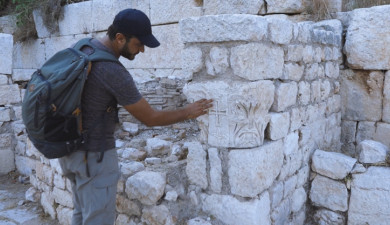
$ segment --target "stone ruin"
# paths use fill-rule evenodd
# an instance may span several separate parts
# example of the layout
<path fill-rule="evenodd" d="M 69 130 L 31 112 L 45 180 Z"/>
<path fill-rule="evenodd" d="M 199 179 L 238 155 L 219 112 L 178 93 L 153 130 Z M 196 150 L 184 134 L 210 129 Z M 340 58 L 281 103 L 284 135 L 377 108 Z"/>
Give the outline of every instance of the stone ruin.
<path fill-rule="evenodd" d="M 131 7 L 144 11 L 151 19 L 153 31 L 162 44 L 158 49 L 148 49 L 134 61 L 121 60 L 133 76 L 144 97 L 157 109 L 172 109 L 204 97 L 214 99 L 214 105 L 208 114 L 197 119 L 165 127 L 149 128 L 139 123 L 121 107 L 119 114 L 121 123 L 116 132 L 118 152 L 122 175 L 118 185 L 116 224 L 149 225 L 165 224 L 211 225 L 348 224 L 386 224 L 390 217 L 387 204 L 390 198 L 388 161 L 390 121 L 389 111 L 390 41 L 390 5 L 340 12 L 342 1 L 332 1 L 333 19 L 317 22 L 307 21 L 305 0 L 277 1 L 225 1 L 215 0 L 193 1 L 94 0 L 68 5 L 63 8 L 64 18 L 60 20 L 58 33 L 50 34 L 43 24 L 39 11 L 33 12 L 39 39 L 21 43 L 13 43 L 12 16 L 0 18 L 3 32 L 0 36 L 0 124 L 0 173 L 4 174 L 15 169 L 29 179 L 33 187 L 26 192 L 26 200 L 40 202 L 46 213 L 63 225 L 71 224 L 72 204 L 70 183 L 63 177 L 57 160 L 47 160 L 34 148 L 28 139 L 21 118 L 21 103 L 24 92 L 23 87 L 34 70 L 57 51 L 71 45 L 80 38 L 103 36 L 114 15 L 121 9 Z"/>

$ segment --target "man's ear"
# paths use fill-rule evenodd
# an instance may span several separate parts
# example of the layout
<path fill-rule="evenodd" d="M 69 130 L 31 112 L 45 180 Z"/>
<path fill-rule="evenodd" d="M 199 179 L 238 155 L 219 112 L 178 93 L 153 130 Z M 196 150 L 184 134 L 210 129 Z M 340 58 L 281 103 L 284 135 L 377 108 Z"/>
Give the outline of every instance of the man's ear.
<path fill-rule="evenodd" d="M 116 33 L 115 39 L 120 46 L 121 44 L 121 46 L 125 44 L 126 42 L 126 37 L 121 33 Z"/>

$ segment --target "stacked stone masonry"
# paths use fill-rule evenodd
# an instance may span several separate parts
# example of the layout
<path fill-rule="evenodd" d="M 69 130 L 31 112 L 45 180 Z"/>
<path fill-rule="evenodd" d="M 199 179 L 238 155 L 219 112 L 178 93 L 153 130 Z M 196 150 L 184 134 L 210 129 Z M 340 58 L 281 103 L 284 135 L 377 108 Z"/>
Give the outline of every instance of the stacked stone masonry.
<path fill-rule="evenodd" d="M 307 224 L 313 211 L 314 218 L 324 224 L 379 224 L 388 220 L 389 214 L 377 214 L 386 210 L 384 201 L 374 198 L 366 202 L 360 200 L 372 195 L 390 197 L 385 183 L 376 185 L 378 180 L 387 180 L 387 168 L 373 165 L 387 165 L 385 160 L 390 143 L 386 135 L 390 127 L 388 100 L 389 78 L 388 37 L 389 5 L 335 14 L 336 19 L 318 22 L 302 21 L 308 0 L 265 1 L 257 0 L 152 1 L 138 0 L 92 0 L 69 5 L 63 7 L 64 18 L 60 20 L 58 33 L 52 35 L 43 24 L 39 11 L 33 12 L 39 39 L 15 43 L 11 34 L 0 34 L 0 136 L 0 174 L 16 169 L 29 177 L 33 188 L 28 191 L 29 200 L 40 202 L 46 213 L 63 225 L 71 224 L 72 206 L 70 182 L 63 177 L 58 161 L 45 159 L 29 142 L 21 117 L 21 103 L 24 92 L 23 87 L 30 75 L 57 51 L 72 45 L 81 38 L 103 36 L 113 17 L 121 9 L 130 7 L 142 10 L 150 17 L 155 35 L 161 42 L 160 48 L 148 49 L 134 61 L 120 60 L 132 75 L 143 95 L 157 109 L 173 109 L 200 98 L 213 98 L 215 103 L 208 114 L 197 119 L 165 127 L 148 128 L 129 115 L 122 107 L 119 112 L 121 124 L 115 132 L 122 175 L 118 184 L 116 224 L 149 225 L 161 224 L 226 225 Z M 12 17 L 7 17 L 7 23 L 0 17 L 3 32 L 12 33 Z M 331 1 L 334 11 L 341 11 L 341 1 Z M 290 15 L 266 15 L 282 13 Z M 379 140 L 382 144 L 367 139 Z M 371 211 L 364 209 L 369 204 Z"/>

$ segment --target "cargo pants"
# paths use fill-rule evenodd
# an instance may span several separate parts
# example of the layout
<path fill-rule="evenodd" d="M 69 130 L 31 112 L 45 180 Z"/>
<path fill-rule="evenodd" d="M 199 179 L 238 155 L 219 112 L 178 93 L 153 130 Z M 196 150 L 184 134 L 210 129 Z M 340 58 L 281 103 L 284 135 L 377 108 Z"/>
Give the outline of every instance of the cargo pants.
<path fill-rule="evenodd" d="M 60 164 L 64 175 L 70 180 L 72 188 L 74 209 L 72 219 L 72 225 L 113 225 L 116 217 L 116 199 L 117 185 L 120 174 L 118 166 L 118 158 L 116 150 L 112 149 L 105 152 L 102 162 L 98 163 L 97 161 L 100 155 L 100 152 L 88 152 L 88 168 L 89 166 L 90 177 L 87 176 L 86 165 L 84 161 L 85 152 L 81 151 L 75 152 L 68 156 L 63 157 L 58 160 Z"/>

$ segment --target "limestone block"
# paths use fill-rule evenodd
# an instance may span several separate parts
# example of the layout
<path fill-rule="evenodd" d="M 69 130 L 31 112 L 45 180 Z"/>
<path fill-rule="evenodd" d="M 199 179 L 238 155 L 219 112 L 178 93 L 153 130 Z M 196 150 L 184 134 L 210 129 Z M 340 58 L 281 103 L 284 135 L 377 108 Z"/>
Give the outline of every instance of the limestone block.
<path fill-rule="evenodd" d="M 204 8 L 205 12 L 206 15 L 217 14 L 252 14 L 256 15 L 263 11 L 264 11 L 264 1 L 260 0 L 231 0 L 227 1 L 219 0 L 205 0 L 203 8 Z"/>
<path fill-rule="evenodd" d="M 382 120 L 385 122 L 390 123 L 390 71 L 385 72 L 385 76 L 383 88 L 383 107 Z"/>
<path fill-rule="evenodd" d="M 9 34 L 0 33 L 0 46 L 1 50 L 0 55 L 0 73 L 6 74 L 10 74 L 12 73 L 13 63 L 12 59 L 13 49 L 13 44 L 14 46 L 13 40 L 13 36 Z"/>
<path fill-rule="evenodd" d="M 321 40 L 322 43 L 330 45 L 341 46 L 341 37 L 343 32 L 343 28 L 342 24 L 339 20 L 335 19 L 331 19 L 333 20 L 324 20 L 313 24 L 314 31 L 316 30 L 325 31 L 325 40 Z"/>
<path fill-rule="evenodd" d="M 65 190 L 66 188 L 66 180 L 64 179 L 67 179 L 60 174 L 56 173 L 54 175 L 53 181 L 53 185 L 58 188 Z"/>
<path fill-rule="evenodd" d="M 172 142 L 167 141 L 157 138 L 148 138 L 146 142 L 146 147 L 145 149 L 147 150 L 148 156 L 159 156 L 168 154 L 170 151 L 170 147 L 171 149 Z"/>
<path fill-rule="evenodd" d="M 27 81 L 31 79 L 31 75 L 35 72 L 35 69 L 14 69 L 12 75 L 12 80 L 15 81 Z"/>
<path fill-rule="evenodd" d="M 387 135 L 390 131 L 390 124 L 386 123 L 384 123 L 378 122 L 376 125 L 375 136 L 374 134 L 373 140 L 380 142 L 387 146 L 390 146 L 390 140 Z"/>
<path fill-rule="evenodd" d="M 15 169 L 14 152 L 10 149 L 6 149 L 8 150 L 0 150 L 0 174 L 2 175 L 6 174 L 11 171 Z"/>
<path fill-rule="evenodd" d="M 128 215 L 131 216 L 141 216 L 141 212 L 139 207 L 136 203 L 136 202 L 130 200 L 124 196 L 122 195 L 117 195 L 116 202 L 116 209 L 119 213 L 123 213 Z"/>
<path fill-rule="evenodd" d="M 183 49 L 182 54 L 182 69 L 185 71 L 187 71 L 192 74 L 193 73 L 199 72 L 202 69 L 203 65 L 203 54 L 201 49 L 195 46 L 191 46 Z"/>
<path fill-rule="evenodd" d="M 71 208 L 73 208 L 72 194 L 70 192 L 62 190 L 54 186 L 52 195 L 54 198 L 55 202 L 61 205 Z"/>
<path fill-rule="evenodd" d="M 160 69 L 164 69 L 181 68 L 182 62 L 181 52 L 184 48 L 184 45 L 180 39 L 179 26 L 178 24 L 169 24 L 171 25 L 154 26 L 152 29 L 154 35 L 159 41 L 161 45 L 156 48 L 149 48 L 145 47 L 145 52 L 141 53 L 137 55 L 135 60 L 131 61 L 121 57 L 120 60 L 126 68 L 130 68 L 143 69 L 147 68 Z"/>
<path fill-rule="evenodd" d="M 324 209 L 320 209 L 318 210 L 317 210 L 314 216 L 315 221 L 317 221 L 319 225 L 320 224 L 345 225 L 346 220 L 345 216 L 336 212 L 331 211 L 331 210 Z"/>
<path fill-rule="evenodd" d="M 219 153 L 217 148 L 211 148 L 209 149 L 208 150 L 208 154 L 210 165 L 210 186 L 211 190 L 215 193 L 220 193 L 222 189 L 222 162 L 219 156 Z"/>
<path fill-rule="evenodd" d="M 41 67 L 45 61 L 45 48 L 43 39 L 38 39 L 36 40 L 32 40 L 24 42 L 21 42 L 15 43 L 13 50 L 13 68 L 16 69 L 36 69 Z M 31 54 L 35 55 L 33 56 L 35 57 L 31 57 Z"/>
<path fill-rule="evenodd" d="M 0 19 L 0 26 L 2 31 L 0 32 L 7 34 L 14 34 L 17 28 L 17 23 L 16 25 L 17 20 L 17 16 L 13 14 L 14 15 L 1 16 Z"/>
<path fill-rule="evenodd" d="M 310 192 L 310 199 L 314 205 L 324 207 L 329 209 L 333 211 L 339 211 L 344 212 L 348 210 L 348 193 L 347 188 L 344 184 L 319 175 L 317 175 L 313 181 Z"/>
<path fill-rule="evenodd" d="M 135 148 L 126 148 L 124 149 L 123 150 L 122 155 L 121 155 L 123 159 L 127 160 L 140 161 L 144 160 L 146 157 L 146 152 L 144 151 L 139 150 Z"/>
<path fill-rule="evenodd" d="M 33 170 L 35 170 L 35 167 L 36 161 L 30 158 L 22 156 L 15 155 L 15 164 L 16 168 L 18 171 L 20 173 L 27 176 L 31 175 Z"/>
<path fill-rule="evenodd" d="M 132 222 L 134 221 L 130 221 L 130 220 L 129 216 L 128 216 L 124 214 L 119 214 L 116 219 L 115 222 L 116 225 L 133 225 L 136 223 L 129 223 Z"/>
<path fill-rule="evenodd" d="M 53 183 L 53 178 L 54 174 L 52 169 L 48 166 L 44 164 L 40 163 L 36 163 L 36 169 L 35 167 L 36 173 L 36 175 L 38 179 L 44 182 L 49 185 L 52 185 Z"/>
<path fill-rule="evenodd" d="M 305 189 L 302 187 L 295 190 L 292 196 L 291 203 L 291 208 L 292 212 L 297 212 L 303 207 L 306 202 L 307 198 L 307 195 Z"/>
<path fill-rule="evenodd" d="M 71 225 L 72 218 L 73 212 L 73 210 L 69 208 L 65 207 L 61 206 L 58 206 L 56 210 L 57 214 L 57 218 L 60 224 L 65 225 Z"/>
<path fill-rule="evenodd" d="M 141 0 L 112 0 L 108 1 L 104 0 L 93 0 L 92 5 L 92 11 L 88 15 L 93 17 L 89 19 L 93 25 L 93 31 L 100 31 L 107 30 L 112 23 L 116 14 L 120 11 L 124 9 L 129 8 L 137 9 L 143 11 L 150 19 L 150 6 L 149 1 Z"/>
<path fill-rule="evenodd" d="M 283 113 L 271 113 L 270 115 L 270 119 L 269 124 L 267 127 L 267 138 L 271 139 L 272 140 L 277 140 L 286 137 L 289 131 L 290 123 L 290 117 L 289 112 L 285 112 Z"/>
<path fill-rule="evenodd" d="M 298 62 L 302 61 L 303 57 L 303 55 L 304 47 L 301 45 L 289 45 L 286 57 L 286 61 Z"/>
<path fill-rule="evenodd" d="M 274 208 L 280 204 L 283 198 L 284 184 L 283 182 L 279 182 L 275 184 L 269 189 L 269 193 L 271 202 L 271 208 Z"/>
<path fill-rule="evenodd" d="M 362 224 L 366 223 L 371 224 L 382 224 L 390 219 L 389 206 L 389 202 L 384 199 L 390 199 L 390 168 L 380 167 L 369 167 L 366 173 L 354 174 L 353 177 L 351 186 L 350 207 L 348 213 L 348 224 Z"/>
<path fill-rule="evenodd" d="M 355 140 L 357 129 L 357 122 L 353 121 L 351 121 L 343 120 L 341 124 L 342 131 L 341 134 L 341 142 L 344 143 L 351 143 L 355 142 Z"/>
<path fill-rule="evenodd" d="M 5 134 L 0 134 L 0 149 L 11 149 L 12 141 L 13 141 L 12 138 L 13 140 L 12 134 L 8 133 L 3 133 Z"/>
<path fill-rule="evenodd" d="M 288 63 L 284 65 L 283 71 L 283 75 L 281 78 L 281 79 L 286 80 L 300 81 L 301 77 L 302 78 L 304 70 L 304 67 L 305 66 L 294 63 Z"/>
<path fill-rule="evenodd" d="M 41 204 L 45 212 L 45 213 L 49 214 L 52 219 L 55 219 L 56 217 L 56 211 L 54 207 L 54 199 L 51 192 L 42 192 L 41 197 Z"/>
<path fill-rule="evenodd" d="M 390 31 L 390 14 L 388 13 L 390 9 L 390 5 L 385 5 L 376 7 L 357 9 L 352 12 L 351 21 L 347 31 L 346 40 L 344 48 L 347 58 L 347 62 L 352 69 L 377 70 L 390 70 L 390 56 L 388 53 L 390 50 L 390 37 L 388 34 Z"/>
<path fill-rule="evenodd" d="M 267 22 L 265 18 L 253 15 L 246 15 L 235 14 L 231 15 L 222 15 L 210 16 L 194 17 L 181 20 L 179 24 L 180 26 L 181 39 L 184 43 L 199 42 L 213 42 L 236 41 L 261 41 L 267 34 Z M 245 1 L 249 3 L 251 1 Z"/>
<path fill-rule="evenodd" d="M 216 47 L 212 47 L 210 50 L 209 58 L 207 58 L 205 62 L 208 75 L 214 76 L 217 75 L 224 74 L 229 66 L 228 57 L 229 52 L 226 48 Z"/>
<path fill-rule="evenodd" d="M 310 64 L 306 65 L 306 67 L 304 73 L 304 79 L 308 81 L 312 81 L 318 79 L 320 76 L 320 65 L 317 63 L 312 63 L 314 64 Z"/>
<path fill-rule="evenodd" d="M 0 86 L 0 105 L 5 105 L 9 104 L 20 103 L 21 101 L 21 96 L 19 88 L 17 84 L 13 84 L 11 85 L 6 85 Z"/>
<path fill-rule="evenodd" d="M 306 105 L 310 103 L 311 99 L 311 85 L 310 83 L 305 81 L 302 81 L 298 83 L 298 102 L 303 105 Z"/>
<path fill-rule="evenodd" d="M 136 83 L 141 84 L 146 83 L 150 81 L 155 81 L 156 78 L 158 78 L 181 79 L 188 80 L 193 77 L 192 76 L 192 72 L 186 71 L 179 69 L 128 69 L 129 73 L 131 74 L 133 78 Z"/>
<path fill-rule="evenodd" d="M 163 196 L 166 183 L 166 175 L 158 172 L 146 171 L 141 171 L 130 177 L 126 182 L 126 187 L 125 192 L 126 190 L 127 196 L 131 199 L 135 199 L 139 200 L 142 204 L 147 205 L 153 205 Z"/>
<path fill-rule="evenodd" d="M 204 189 L 208 187 L 207 175 L 206 166 L 207 168 L 206 157 L 206 153 L 203 148 L 201 144 L 198 142 L 186 142 L 184 145 L 185 148 L 188 148 L 187 162 L 186 171 L 190 183 L 194 184 Z"/>
<path fill-rule="evenodd" d="M 44 23 L 44 21 L 42 15 L 42 10 L 40 9 L 34 9 L 32 15 L 33 13 L 34 24 L 35 22 L 35 28 L 37 32 L 38 37 L 41 38 L 45 38 L 50 36 L 51 34 L 50 30 Z M 54 26 L 53 29 L 54 31 Z"/>
<path fill-rule="evenodd" d="M 306 184 L 309 177 L 310 172 L 310 168 L 309 165 L 305 164 L 303 167 L 298 170 L 297 174 L 298 178 L 297 179 L 297 187 L 301 187 L 305 185 Z"/>
<path fill-rule="evenodd" d="M 382 163 L 386 162 L 386 158 L 388 151 L 389 153 L 389 148 L 385 145 L 379 142 L 374 141 L 370 140 L 365 140 L 361 142 L 360 142 L 357 148 L 357 152 L 359 152 L 359 162 L 364 163 Z"/>
<path fill-rule="evenodd" d="M 232 48 L 230 61 L 234 74 L 245 79 L 253 81 L 257 80 L 270 79 L 272 78 L 275 79 L 282 77 L 283 73 L 284 61 L 284 52 L 282 48 L 277 46 L 270 46 L 265 44 L 259 43 L 250 43 L 248 44 L 240 45 Z"/>
<path fill-rule="evenodd" d="M 267 18 L 268 23 L 269 23 L 268 27 L 269 31 L 269 38 L 273 43 L 278 44 L 282 44 L 284 45 L 289 43 L 293 37 L 293 25 L 292 21 L 273 18 L 271 17 L 272 18 Z"/>
<path fill-rule="evenodd" d="M 134 175 L 136 173 L 141 171 L 145 169 L 145 166 L 140 162 L 127 162 L 125 163 L 121 162 L 120 165 L 120 170 L 123 176 L 128 177 Z"/>
<path fill-rule="evenodd" d="M 32 187 L 31 187 L 26 191 L 25 195 L 25 199 L 28 201 L 34 202 L 38 202 L 40 199 L 40 194 L 36 188 Z"/>
<path fill-rule="evenodd" d="M 296 173 L 301 167 L 303 158 L 303 154 L 302 151 L 298 151 L 285 156 L 285 158 L 280 174 L 278 178 L 280 181 L 284 180 L 288 177 Z"/>
<path fill-rule="evenodd" d="M 291 198 L 292 195 L 296 189 L 297 180 L 297 176 L 295 175 L 288 178 L 284 182 L 284 186 L 283 195 L 284 199 Z"/>
<path fill-rule="evenodd" d="M 264 139 L 264 131 L 268 122 L 268 111 L 273 102 L 274 88 L 272 81 L 261 81 L 248 83 L 244 82 L 239 82 L 229 83 L 225 81 L 213 81 L 201 83 L 189 83 L 183 88 L 183 92 L 190 101 L 197 100 L 203 98 L 209 98 L 214 100 L 213 107 L 209 110 L 208 115 L 198 117 L 199 125 L 201 132 L 201 138 L 207 142 L 212 146 L 229 147 L 237 147 L 241 148 L 261 146 Z M 231 90 L 235 90 L 233 93 Z"/>
<path fill-rule="evenodd" d="M 211 223 L 204 220 L 205 219 L 199 218 L 198 217 L 196 218 L 191 219 L 186 223 L 189 225 L 212 225 Z"/>
<path fill-rule="evenodd" d="M 264 192 L 260 197 L 249 201 L 240 201 L 232 196 L 226 195 L 208 195 L 204 194 L 201 196 L 202 202 L 202 207 L 203 211 L 207 212 L 213 215 L 224 223 L 228 225 L 235 225 L 239 224 L 252 225 L 270 225 L 271 223 L 269 215 L 270 213 L 270 201 L 268 192 Z"/>
<path fill-rule="evenodd" d="M 134 136 L 134 135 L 138 134 L 139 130 L 138 124 L 134 123 L 127 122 L 123 122 L 122 124 L 123 130 L 127 131 L 128 132 L 132 135 Z"/>
<path fill-rule="evenodd" d="M 275 224 L 288 224 L 290 215 L 291 215 L 291 211 L 290 204 L 291 206 L 290 199 L 284 199 L 281 204 L 274 209 L 272 211 L 271 215 L 271 219 L 274 223 Z"/>
<path fill-rule="evenodd" d="M 325 76 L 331 78 L 336 79 L 338 78 L 340 73 L 339 64 L 335 62 L 326 62 L 325 65 Z"/>
<path fill-rule="evenodd" d="M 92 31 L 93 25 L 93 20 L 90 19 L 92 15 L 97 13 L 92 11 L 92 1 L 85 1 L 87 2 L 82 2 L 66 5 L 62 7 L 63 18 L 58 20 L 59 30 L 59 34 L 62 36 L 89 33 Z M 114 19 L 111 19 L 111 23 L 112 21 Z"/>
<path fill-rule="evenodd" d="M 155 224 L 174 225 L 175 223 L 173 222 L 174 220 L 167 206 L 163 205 L 158 205 L 160 206 L 153 206 L 148 208 L 144 208 L 142 211 L 142 222 L 145 224 Z"/>
<path fill-rule="evenodd" d="M 281 83 L 276 87 L 275 96 L 275 100 L 271 110 L 273 110 L 277 112 L 281 112 L 285 110 L 289 107 L 295 105 L 297 101 L 298 87 L 297 83 L 295 82 L 291 82 L 287 83 Z"/>
<path fill-rule="evenodd" d="M 356 141 L 357 144 L 365 140 L 372 140 L 375 134 L 376 126 L 375 127 L 375 122 L 361 121 L 358 124 L 357 128 Z"/>
<path fill-rule="evenodd" d="M 312 38 L 313 28 L 314 22 L 308 21 L 303 21 L 305 22 L 300 22 L 296 25 L 298 25 L 298 33 L 297 40 L 302 43 L 305 44 L 307 43 L 308 44 L 312 43 Z"/>
<path fill-rule="evenodd" d="M 184 0 L 174 1 L 170 0 L 166 1 L 162 0 L 154 0 L 150 2 L 150 18 L 152 25 L 168 23 L 175 23 L 184 18 L 193 17 L 197 17 L 202 16 L 202 7 L 197 6 L 196 1 L 190 1 Z"/>
<path fill-rule="evenodd" d="M 336 180 L 340 180 L 345 178 L 352 170 L 357 160 L 353 158 L 340 153 L 334 152 L 327 152 L 319 149 L 314 152 L 312 159 L 312 170 L 322 175 Z"/>
<path fill-rule="evenodd" d="M 0 73 L 0 85 L 8 85 L 10 83 L 9 80 L 8 76 L 6 75 L 1 75 Z"/>
<path fill-rule="evenodd" d="M 287 135 L 284 140 L 284 149 L 283 147 L 284 155 L 286 156 L 290 155 L 290 154 L 298 152 L 299 148 L 298 141 L 299 137 L 298 132 L 292 132 Z"/>
<path fill-rule="evenodd" d="M 254 197 L 270 187 L 280 171 L 283 163 L 283 141 L 274 141 L 276 142 L 271 142 L 260 147 L 252 149 L 231 150 L 229 153 L 229 163 L 228 167 L 229 181 L 232 193 L 244 197 Z"/>
<path fill-rule="evenodd" d="M 370 72 L 368 71 L 361 71 L 343 70 L 341 73 L 341 86 L 340 91 L 342 102 L 342 111 L 343 119 L 347 120 L 366 121 L 379 121 L 382 117 L 382 104 L 383 94 L 382 94 L 384 79 L 384 73 L 377 71 Z"/>
<path fill-rule="evenodd" d="M 267 13 L 299 13 L 303 12 L 305 8 L 304 1 L 302 0 L 267 0 Z"/>
<path fill-rule="evenodd" d="M 10 115 L 11 111 L 10 108 L 2 107 L 0 107 L 0 122 L 6 122 L 11 120 L 11 113 Z"/>
<path fill-rule="evenodd" d="M 313 58 L 314 60 L 314 53 L 315 51 L 313 47 L 309 45 L 306 45 L 303 50 L 302 55 L 302 59 L 305 64 L 306 64 L 310 63 L 314 61 Z"/>
<path fill-rule="evenodd" d="M 42 45 L 42 49 L 44 49 L 44 53 L 45 55 L 43 58 L 49 59 L 56 53 L 61 50 L 68 48 L 72 46 L 78 41 L 83 38 L 89 37 L 91 35 L 87 34 L 80 34 L 78 35 L 71 35 L 55 37 L 45 38 L 43 42 L 44 44 L 44 48 Z M 39 66 L 35 68 L 38 68 L 43 65 L 39 65 Z M 34 68 L 36 67 L 31 67 Z"/>

